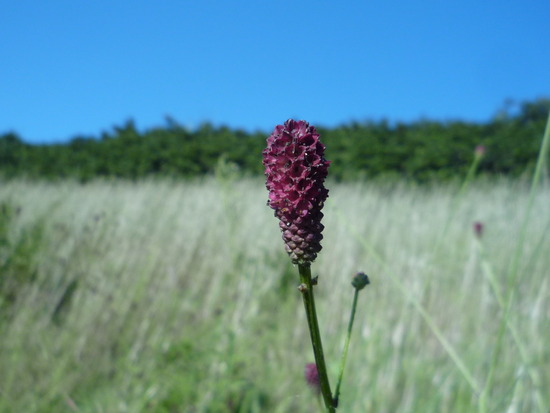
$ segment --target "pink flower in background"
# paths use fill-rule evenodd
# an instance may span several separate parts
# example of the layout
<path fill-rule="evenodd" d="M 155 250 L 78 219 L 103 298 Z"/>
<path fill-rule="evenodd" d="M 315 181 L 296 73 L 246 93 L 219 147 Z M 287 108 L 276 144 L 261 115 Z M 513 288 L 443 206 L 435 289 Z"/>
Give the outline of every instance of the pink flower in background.
<path fill-rule="evenodd" d="M 481 238 L 483 234 L 484 229 L 484 225 L 482 222 L 476 221 L 473 226 L 475 235 L 479 238 Z"/>
<path fill-rule="evenodd" d="M 275 210 L 275 215 L 280 221 L 280 226 L 286 250 L 294 264 L 308 264 L 315 260 L 317 254 L 321 249 L 322 231 L 324 227 L 321 223 L 323 215 L 321 210 L 329 192 L 324 186 L 330 162 L 324 158 L 325 146 L 320 142 L 319 135 L 314 127 L 303 121 L 287 120 L 284 125 L 277 125 L 267 140 L 267 147 L 263 152 L 263 164 L 265 168 L 266 186 L 269 192 L 268 205 Z"/>
<path fill-rule="evenodd" d="M 314 392 L 319 393 L 321 392 L 320 384 L 319 380 L 318 371 L 315 363 L 309 363 L 305 365 L 304 375 L 306 382 Z"/>
<path fill-rule="evenodd" d="M 479 158 L 481 158 L 485 155 L 486 151 L 486 149 L 484 145 L 477 145 L 475 149 L 475 156 Z"/>

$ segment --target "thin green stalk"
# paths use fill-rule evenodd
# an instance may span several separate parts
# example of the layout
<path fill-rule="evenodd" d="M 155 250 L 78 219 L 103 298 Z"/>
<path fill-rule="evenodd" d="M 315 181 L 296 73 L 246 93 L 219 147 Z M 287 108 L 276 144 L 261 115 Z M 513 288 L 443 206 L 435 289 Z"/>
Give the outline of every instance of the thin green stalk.
<path fill-rule="evenodd" d="M 476 149 L 474 156 L 474 159 L 467 173 L 466 177 L 463 182 L 462 185 L 457 194 L 456 199 L 459 199 L 463 195 L 467 188 L 474 178 L 480 163 L 484 155 L 484 148 L 479 145 Z"/>
<path fill-rule="evenodd" d="M 298 265 L 301 283 L 300 290 L 302 294 L 312 345 L 320 383 L 321 391 L 327 412 L 334 413 L 335 409 L 327 373 L 322 344 L 316 312 L 311 274 L 311 270 L 309 265 Z"/>
<path fill-rule="evenodd" d="M 359 289 L 355 289 L 352 307 L 346 336 L 345 341 L 343 353 L 341 361 L 340 369 L 334 397 L 334 403 L 337 407 L 339 401 L 340 389 L 342 381 L 347 358 L 352 329 L 354 321 L 356 310 Z"/>
<path fill-rule="evenodd" d="M 456 193 L 451 202 L 450 212 L 442 231 L 438 238 L 435 246 L 433 250 L 433 257 L 437 256 L 445 238 L 449 227 L 457 212 L 461 199 L 464 195 L 468 187 L 473 180 L 480 164 L 484 156 L 484 150 L 479 150 L 477 147 L 474 154 L 474 158 L 465 178 L 457 193 Z M 429 285 L 429 280 L 425 283 Z"/>
<path fill-rule="evenodd" d="M 539 390 L 542 387 L 538 373 L 529 359 L 529 356 L 519 333 L 510 320 L 506 320 L 506 325 L 518 349 L 521 358 L 526 368 L 528 374 L 535 388 L 535 399 L 541 413 L 546 413 L 547 411 L 544 400 Z M 484 275 L 488 281 L 491 289 L 496 299 L 500 309 L 503 312 L 505 308 L 504 298 L 502 294 L 496 277 L 493 271 L 490 263 L 487 259 L 482 243 L 478 240 L 476 240 L 477 251 L 479 251 L 481 260 L 481 265 Z"/>
<path fill-rule="evenodd" d="M 519 280 L 519 265 L 527 233 L 528 224 L 530 219 L 535 197 L 543 167 L 550 145 L 550 111 L 548 118 L 539 153 L 535 170 L 532 181 L 527 207 L 513 258 L 509 275 L 507 278 L 509 281 L 508 287 L 509 291 L 500 323 L 497 337 L 493 351 L 493 355 L 485 385 L 479 399 L 478 410 L 481 413 L 486 413 L 488 410 L 487 403 L 492 389 L 495 369 L 498 362 L 506 328 L 517 288 L 517 284 Z"/>
<path fill-rule="evenodd" d="M 412 295 L 410 291 L 406 288 L 399 277 L 391 271 L 387 263 L 378 253 L 373 246 L 369 244 L 363 236 L 357 232 L 356 228 L 352 227 L 346 217 L 342 214 L 338 213 L 339 218 L 344 222 L 348 229 L 363 246 L 368 252 L 374 261 L 378 262 L 384 269 L 389 278 L 403 295 L 413 306 L 436 337 L 439 342 L 453 361 L 455 365 L 476 395 L 480 393 L 480 387 L 477 381 L 457 352 L 449 341 L 445 337 L 443 333 L 436 324 L 434 320 L 416 297 Z"/>

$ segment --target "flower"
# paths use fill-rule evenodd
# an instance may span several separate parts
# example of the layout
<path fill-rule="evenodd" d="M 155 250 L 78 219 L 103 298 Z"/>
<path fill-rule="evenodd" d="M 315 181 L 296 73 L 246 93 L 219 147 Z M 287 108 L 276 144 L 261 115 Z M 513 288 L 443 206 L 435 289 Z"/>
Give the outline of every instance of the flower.
<path fill-rule="evenodd" d="M 486 151 L 486 149 L 484 145 L 477 145 L 475 149 L 475 157 L 477 158 L 481 158 L 485 155 Z"/>
<path fill-rule="evenodd" d="M 269 192 L 268 206 L 275 210 L 275 215 L 280 221 L 279 225 L 281 230 L 286 250 L 294 264 L 308 265 L 315 260 L 317 254 L 321 249 L 322 231 L 324 227 L 321 223 L 323 215 L 321 210 L 329 192 L 324 186 L 330 162 L 324 158 L 325 146 L 320 142 L 319 135 L 314 127 L 303 121 L 295 121 L 290 119 L 282 125 L 277 125 L 267 140 L 267 147 L 263 152 L 263 164 L 265 168 L 266 186 Z"/>
<path fill-rule="evenodd" d="M 304 373 L 304 377 L 307 383 L 313 391 L 319 394 L 321 391 L 319 377 L 317 367 L 315 363 L 309 363 L 305 365 Z"/>
<path fill-rule="evenodd" d="M 482 222 L 478 221 L 475 221 L 473 225 L 474 232 L 477 238 L 481 239 L 481 238 L 483 235 L 484 229 L 484 225 Z"/>

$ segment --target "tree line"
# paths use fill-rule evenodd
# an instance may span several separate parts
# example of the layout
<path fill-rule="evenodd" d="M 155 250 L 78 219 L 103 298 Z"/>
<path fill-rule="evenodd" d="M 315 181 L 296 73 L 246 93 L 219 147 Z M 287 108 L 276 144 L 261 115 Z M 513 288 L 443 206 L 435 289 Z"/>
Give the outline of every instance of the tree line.
<path fill-rule="evenodd" d="M 533 169 L 550 108 L 550 99 L 540 99 L 522 103 L 514 109 L 502 110 L 486 123 L 459 121 L 441 121 L 419 120 L 411 123 L 380 121 L 351 122 L 332 128 L 317 127 L 326 146 L 326 157 L 331 160 L 330 177 L 342 180 L 381 177 L 405 178 L 420 181 L 439 179 L 451 179 L 465 174 L 472 163 L 475 148 L 481 145 L 485 148 L 485 154 L 479 167 L 481 173 L 488 175 L 503 175 L 516 177 Z M 263 171 L 261 156 L 268 133 L 251 132 L 205 123 L 191 131 L 168 117 L 165 125 L 140 132 L 131 120 L 98 137 L 75 137 L 66 143 L 46 144 L 28 144 L 13 131 L 0 136 L 0 176 L 7 178 L 19 177 L 36 178 L 72 178 L 84 181 L 99 177 L 111 177 L 136 179 L 152 176 L 191 177 L 213 173 L 228 166 L 245 175 L 260 175 Z"/>

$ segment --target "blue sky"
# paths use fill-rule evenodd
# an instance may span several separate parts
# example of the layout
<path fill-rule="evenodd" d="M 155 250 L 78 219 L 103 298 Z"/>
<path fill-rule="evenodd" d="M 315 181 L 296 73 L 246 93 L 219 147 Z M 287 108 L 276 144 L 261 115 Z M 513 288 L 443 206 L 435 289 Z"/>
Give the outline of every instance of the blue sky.
<path fill-rule="evenodd" d="M 352 120 L 412 121 L 422 118 L 441 120 L 456 119 L 488 121 L 507 99 L 521 101 L 550 96 L 550 0 L 381 1 L 336 1 L 236 0 L 232 1 L 142 0 L 126 1 L 0 0 L 0 134 L 13 130 L 28 142 L 66 141 L 77 135 L 96 136 L 132 118 L 141 130 L 165 124 L 166 115 L 193 129 L 204 121 L 246 129 L 267 131 L 290 117 L 304 119 L 316 125 L 333 126 Z"/>

